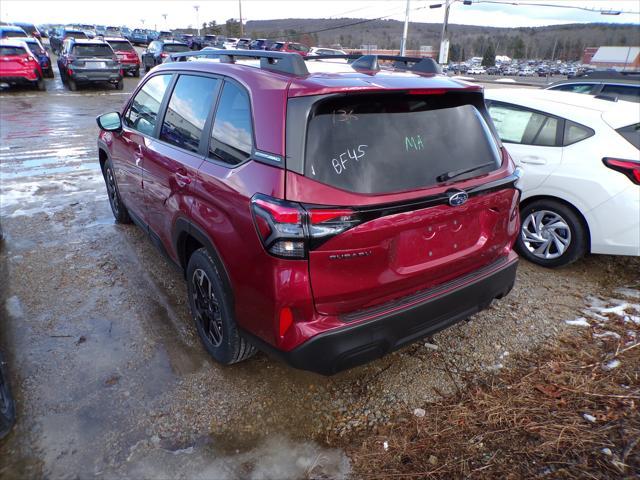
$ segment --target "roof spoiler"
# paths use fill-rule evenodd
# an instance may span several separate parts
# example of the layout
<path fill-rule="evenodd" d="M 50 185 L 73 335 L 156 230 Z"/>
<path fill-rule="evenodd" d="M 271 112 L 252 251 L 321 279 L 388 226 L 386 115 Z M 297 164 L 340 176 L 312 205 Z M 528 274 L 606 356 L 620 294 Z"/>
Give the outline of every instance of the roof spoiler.
<path fill-rule="evenodd" d="M 423 57 L 413 57 L 390 55 L 379 55 L 369 54 L 365 55 L 357 54 L 349 54 L 345 55 L 323 55 L 306 57 L 307 61 L 313 60 L 340 59 L 347 59 L 352 67 L 357 70 L 376 71 L 380 70 L 380 66 L 379 61 L 392 61 L 394 69 L 410 71 L 419 73 L 436 74 L 442 73 L 440 66 L 431 58 Z"/>
<path fill-rule="evenodd" d="M 303 58 L 300 54 L 272 51 L 248 50 L 236 50 L 216 49 L 208 47 L 199 51 L 174 53 L 169 56 L 174 61 L 186 61 L 190 58 L 218 58 L 221 63 L 234 63 L 239 59 L 259 59 L 261 69 L 299 76 L 304 76 L 310 74 L 304 61 L 311 61 L 331 59 L 347 59 L 353 69 L 364 71 L 376 71 L 380 70 L 379 60 L 386 61 L 392 61 L 394 69 L 410 71 L 418 73 L 435 74 L 442 73 L 439 66 L 432 58 L 411 57 L 388 55 L 361 55 L 357 54 L 341 55 L 322 55 Z"/>

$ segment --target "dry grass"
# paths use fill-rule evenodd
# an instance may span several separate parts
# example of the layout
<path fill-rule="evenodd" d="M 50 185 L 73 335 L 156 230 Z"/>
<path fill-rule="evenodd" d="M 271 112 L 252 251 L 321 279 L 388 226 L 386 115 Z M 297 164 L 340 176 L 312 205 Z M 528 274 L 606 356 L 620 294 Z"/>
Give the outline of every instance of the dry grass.
<path fill-rule="evenodd" d="M 639 478 L 640 469 L 640 326 L 617 315 L 611 315 L 605 329 L 618 335 L 599 336 L 603 327 L 582 328 L 574 327 L 571 333 L 529 355 L 516 358 L 511 367 L 480 383 L 476 382 L 456 396 L 425 406 L 426 414 L 423 418 L 409 416 L 397 419 L 392 428 L 366 440 L 351 453 L 355 477 L 390 478 L 606 478 Z M 612 370 L 605 370 L 602 365 L 613 359 L 620 360 L 620 366 Z M 386 440 L 389 449 L 382 448 Z M 584 414 L 594 417 L 591 422 Z"/>

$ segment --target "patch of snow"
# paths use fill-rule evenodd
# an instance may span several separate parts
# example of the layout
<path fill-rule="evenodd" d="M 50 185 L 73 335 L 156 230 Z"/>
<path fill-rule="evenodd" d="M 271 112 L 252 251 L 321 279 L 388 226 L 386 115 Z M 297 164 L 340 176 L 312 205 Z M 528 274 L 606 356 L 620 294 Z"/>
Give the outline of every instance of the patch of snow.
<path fill-rule="evenodd" d="M 640 300 L 640 290 L 629 288 L 618 288 L 613 291 L 618 294 L 624 297 Z"/>
<path fill-rule="evenodd" d="M 592 423 L 595 423 L 597 418 L 587 413 L 583 413 L 583 418 L 588 421 Z"/>
<path fill-rule="evenodd" d="M 423 417 L 426 415 L 426 411 L 424 409 L 420 408 L 416 408 L 413 412 L 416 417 Z"/>
<path fill-rule="evenodd" d="M 22 306 L 20 301 L 18 297 L 14 295 L 14 296 L 8 298 L 5 305 L 8 315 L 16 319 L 21 318 L 24 314 Z"/>
<path fill-rule="evenodd" d="M 609 337 L 617 339 L 619 339 L 621 338 L 619 334 L 615 332 L 607 331 L 606 332 L 594 334 L 593 336 L 597 338 L 602 338 Z"/>
<path fill-rule="evenodd" d="M 384 441 L 383 444 L 383 449 L 386 451 L 388 451 L 389 446 L 387 441 Z"/>
<path fill-rule="evenodd" d="M 619 367 L 621 364 L 620 360 L 616 359 L 614 359 L 604 364 L 603 367 L 604 370 L 612 370 Z"/>
<path fill-rule="evenodd" d="M 584 317 L 580 317 L 574 320 L 566 320 L 565 323 L 572 326 L 589 327 L 591 326 L 586 320 Z"/>
<path fill-rule="evenodd" d="M 608 456 L 612 456 L 612 451 L 608 448 L 605 448 L 601 449 L 601 451 L 604 455 Z"/>

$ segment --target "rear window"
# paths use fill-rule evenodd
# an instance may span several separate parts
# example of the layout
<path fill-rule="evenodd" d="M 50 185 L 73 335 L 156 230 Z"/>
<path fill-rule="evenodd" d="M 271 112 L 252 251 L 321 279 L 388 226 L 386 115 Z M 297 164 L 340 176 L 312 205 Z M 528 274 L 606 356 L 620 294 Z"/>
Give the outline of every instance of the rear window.
<path fill-rule="evenodd" d="M 22 55 L 26 53 L 26 51 L 24 48 L 12 46 L 0 46 L 0 56 L 11 56 Z"/>
<path fill-rule="evenodd" d="M 65 35 L 65 37 L 69 38 L 80 39 L 86 39 L 88 38 L 85 33 L 81 32 L 66 32 Z"/>
<path fill-rule="evenodd" d="M 166 44 L 164 47 L 164 51 L 168 53 L 173 53 L 189 51 L 190 50 L 188 46 L 187 45 L 177 44 Z"/>
<path fill-rule="evenodd" d="M 2 38 L 24 38 L 29 36 L 24 32 L 22 31 L 7 30 L 2 30 L 1 33 Z"/>
<path fill-rule="evenodd" d="M 640 150 L 640 123 L 636 123 L 616 130 L 622 136 L 630 143 Z"/>
<path fill-rule="evenodd" d="M 128 42 L 108 42 L 114 51 L 135 51 L 132 45 Z"/>
<path fill-rule="evenodd" d="M 357 193 L 372 194 L 404 191 L 424 188 L 439 183 L 437 177 L 447 173 L 470 169 L 474 171 L 456 176 L 456 180 L 474 177 L 492 171 L 500 165 L 500 152 L 485 120 L 476 107 L 463 101 L 459 94 L 427 95 L 386 94 L 382 95 L 365 95 L 331 98 L 317 105 L 308 126 L 304 171 L 306 176 L 332 186 Z"/>
<path fill-rule="evenodd" d="M 599 95 L 611 96 L 616 97 L 620 100 L 635 102 L 640 102 L 640 86 L 624 85 L 604 85 Z"/>
<path fill-rule="evenodd" d="M 45 52 L 43 48 L 38 44 L 34 42 L 33 43 L 29 42 L 28 45 L 29 49 L 35 54 L 37 55 L 41 55 L 45 54 Z"/>
<path fill-rule="evenodd" d="M 104 44 L 97 44 L 93 45 L 75 45 L 73 48 L 73 52 L 76 56 L 81 57 L 113 57 L 113 52 L 109 46 Z"/>

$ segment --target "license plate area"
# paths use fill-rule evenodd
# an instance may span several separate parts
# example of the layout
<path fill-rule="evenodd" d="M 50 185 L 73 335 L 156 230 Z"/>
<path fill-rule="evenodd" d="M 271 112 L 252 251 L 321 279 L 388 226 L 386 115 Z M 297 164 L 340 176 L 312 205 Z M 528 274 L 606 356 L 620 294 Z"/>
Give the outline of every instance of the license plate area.
<path fill-rule="evenodd" d="M 106 62 L 95 62 L 87 61 L 89 62 L 85 62 L 85 64 L 86 68 L 95 69 L 102 69 L 106 68 Z"/>

